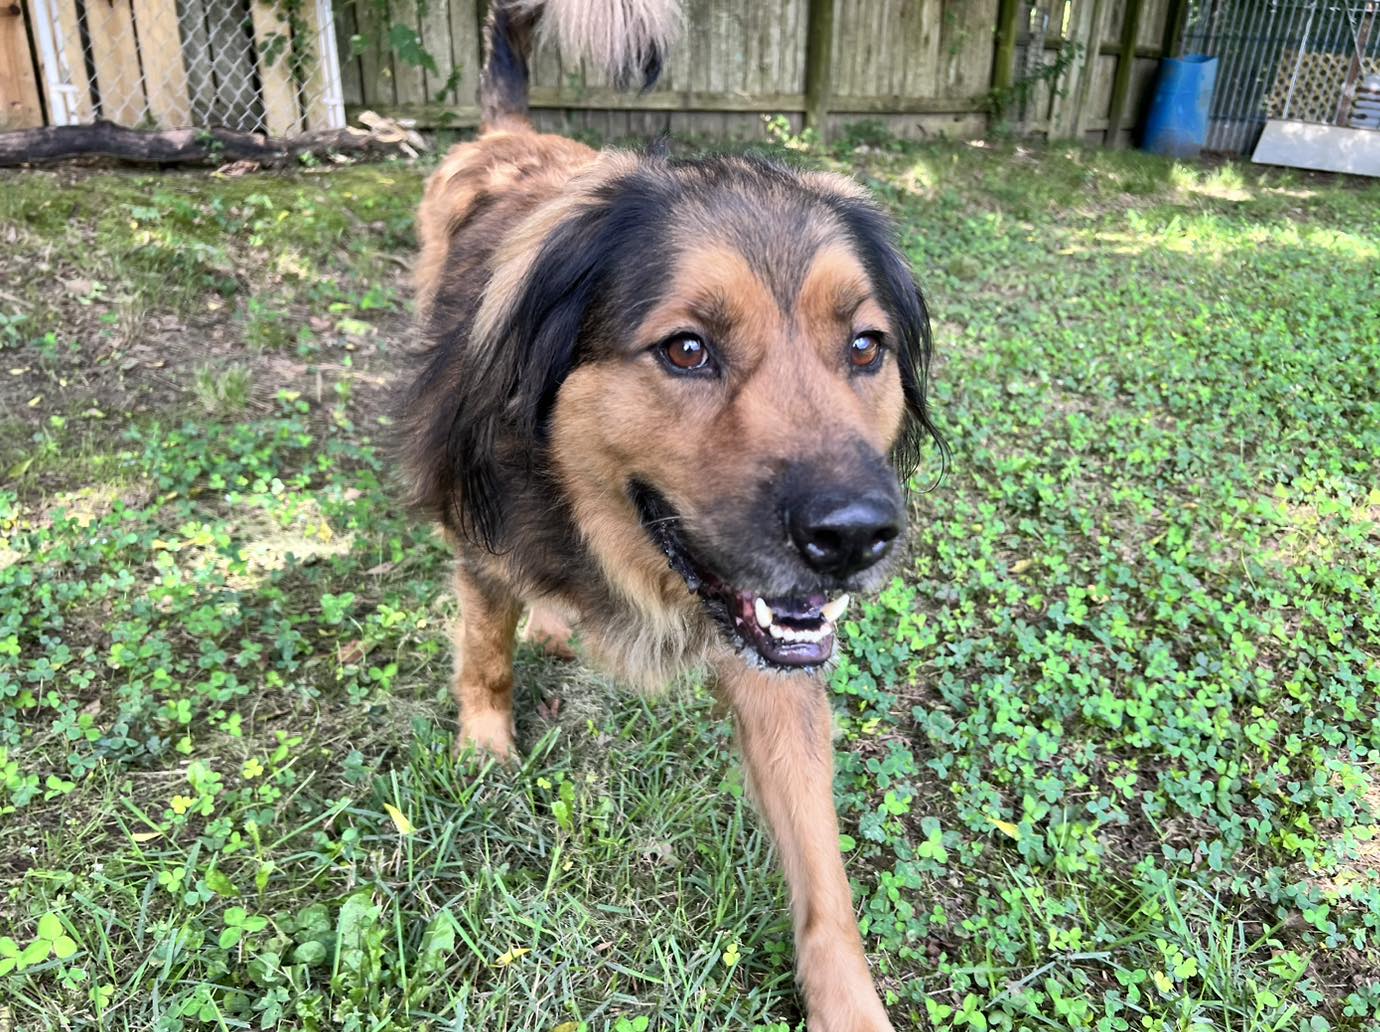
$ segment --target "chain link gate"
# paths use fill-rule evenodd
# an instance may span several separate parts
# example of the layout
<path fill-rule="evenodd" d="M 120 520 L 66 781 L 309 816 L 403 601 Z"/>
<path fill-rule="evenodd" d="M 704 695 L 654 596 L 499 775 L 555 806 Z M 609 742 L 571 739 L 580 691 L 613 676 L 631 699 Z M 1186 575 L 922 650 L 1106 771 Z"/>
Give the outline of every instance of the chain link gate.
<path fill-rule="evenodd" d="M 1206 148 L 1213 151 L 1251 153 L 1268 118 L 1369 129 L 1380 128 L 1380 3 L 1375 0 L 1205 0 L 1194 5 L 1185 23 L 1181 52 L 1216 56 L 1220 63 L 1211 110 Z"/>
<path fill-rule="evenodd" d="M 345 121 L 334 27 L 329 0 L 30 0 L 35 40 L 52 125 L 77 125 L 100 119 L 135 128 L 222 128 L 281 137 L 316 129 L 343 128 Z"/>

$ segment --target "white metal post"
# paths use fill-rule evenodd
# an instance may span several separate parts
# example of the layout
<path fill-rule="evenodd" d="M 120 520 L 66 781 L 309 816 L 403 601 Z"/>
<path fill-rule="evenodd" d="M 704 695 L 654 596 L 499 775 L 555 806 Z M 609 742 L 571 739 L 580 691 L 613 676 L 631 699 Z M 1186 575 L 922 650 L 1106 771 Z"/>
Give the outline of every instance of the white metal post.
<path fill-rule="evenodd" d="M 327 112 L 328 128 L 337 129 L 344 128 L 346 123 L 342 84 L 331 0 L 315 0 L 317 27 L 317 57 L 321 65 L 325 95 L 320 99 Z"/>

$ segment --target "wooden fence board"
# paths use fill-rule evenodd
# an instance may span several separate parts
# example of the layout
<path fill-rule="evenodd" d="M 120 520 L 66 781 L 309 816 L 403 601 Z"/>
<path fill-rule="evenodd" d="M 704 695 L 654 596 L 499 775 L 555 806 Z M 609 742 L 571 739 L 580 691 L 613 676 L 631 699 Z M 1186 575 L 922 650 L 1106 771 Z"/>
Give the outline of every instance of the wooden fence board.
<path fill-rule="evenodd" d="M 125 125 L 136 125 L 145 115 L 145 100 L 139 68 L 139 59 L 131 8 L 124 4 L 91 3 L 85 6 L 89 38 L 102 44 L 92 48 L 102 118 Z"/>
<path fill-rule="evenodd" d="M 139 53 L 149 113 L 160 128 L 186 128 L 193 124 L 183 52 L 174 0 L 132 0 L 132 11 L 138 35 Z"/>
<path fill-rule="evenodd" d="M 411 63 L 398 54 L 393 53 L 393 66 L 396 94 L 399 103 L 425 103 L 428 99 L 426 83 L 426 74 L 423 67 Z M 390 0 L 390 25 L 404 25 L 421 34 L 422 28 L 419 17 L 419 6 L 417 0 Z"/>
<path fill-rule="evenodd" d="M 330 78 L 324 61 L 312 59 L 306 70 L 302 93 L 305 100 L 305 107 L 302 113 L 305 130 L 329 128 L 331 124 L 326 99 L 331 90 Z M 323 27 L 318 19 L 318 6 L 314 3 L 304 3 L 302 9 L 303 30 L 307 35 L 308 52 L 315 55 L 319 48 Z"/>
<path fill-rule="evenodd" d="M 462 105 L 472 104 L 477 94 L 481 64 L 481 53 L 479 28 L 480 18 L 476 0 L 449 0 L 450 41 L 452 64 L 461 72 L 453 94 L 453 102 Z"/>
<path fill-rule="evenodd" d="M 201 55 L 200 59 L 187 63 L 187 85 L 193 120 L 196 125 L 203 127 L 211 124 L 215 107 L 215 83 L 211 68 L 211 61 L 207 59 L 210 52 L 210 38 L 206 28 L 206 13 L 202 0 L 183 0 L 179 5 L 179 32 L 188 53 Z"/>
<path fill-rule="evenodd" d="M 352 3 L 336 2 L 332 4 L 334 14 L 339 64 L 342 82 L 342 101 L 347 105 L 361 105 L 364 100 L 364 90 L 359 55 L 353 51 L 352 37 L 356 35 L 355 11 Z"/>
<path fill-rule="evenodd" d="M 271 0 L 253 0 L 251 11 L 255 41 L 255 56 L 259 77 L 266 130 L 270 136 L 284 136 L 302 131 L 302 121 L 298 106 L 298 92 L 291 70 L 291 27 L 281 9 Z"/>
<path fill-rule="evenodd" d="M 354 0 L 351 4 L 356 21 L 356 30 L 364 45 L 359 57 L 363 87 L 361 104 L 378 109 L 389 108 L 399 103 L 394 82 L 391 51 L 387 41 L 388 23 L 375 5 L 375 0 Z"/>
<path fill-rule="evenodd" d="M 32 128 L 44 125 L 43 110 L 35 68 L 30 57 L 25 25 L 18 7 L 0 12 L 0 129 Z"/>
<path fill-rule="evenodd" d="M 994 27 L 997 23 L 999 0 L 944 0 L 940 48 L 940 67 L 937 78 L 937 95 L 954 98 L 983 95 L 992 84 L 994 51 Z"/>
<path fill-rule="evenodd" d="M 1144 0 L 1136 40 L 1137 46 L 1153 48 L 1157 50 L 1161 47 L 1163 34 L 1171 6 L 1171 0 Z"/>
<path fill-rule="evenodd" d="M 422 46 L 431 57 L 435 67 L 434 71 L 429 68 L 424 69 L 424 97 L 431 102 L 439 100 L 448 85 L 455 66 L 451 46 L 451 25 L 445 0 L 425 0 L 418 12 L 418 23 Z"/>

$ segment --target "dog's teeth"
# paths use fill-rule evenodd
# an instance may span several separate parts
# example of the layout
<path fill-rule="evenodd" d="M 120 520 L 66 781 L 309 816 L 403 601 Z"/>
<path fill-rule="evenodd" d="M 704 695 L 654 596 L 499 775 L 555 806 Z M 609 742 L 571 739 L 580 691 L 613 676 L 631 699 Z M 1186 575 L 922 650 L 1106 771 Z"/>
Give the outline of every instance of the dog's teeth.
<path fill-rule="evenodd" d="M 773 623 L 773 614 L 770 608 L 761 597 L 756 597 L 754 604 L 754 609 L 757 622 L 764 629 L 771 628 Z"/>
<path fill-rule="evenodd" d="M 780 639 L 784 638 L 790 632 L 780 625 L 773 624 L 765 628 L 773 638 Z"/>
<path fill-rule="evenodd" d="M 825 604 L 820 611 L 827 623 L 835 623 L 846 609 L 851 599 L 848 594 L 844 594 Z"/>

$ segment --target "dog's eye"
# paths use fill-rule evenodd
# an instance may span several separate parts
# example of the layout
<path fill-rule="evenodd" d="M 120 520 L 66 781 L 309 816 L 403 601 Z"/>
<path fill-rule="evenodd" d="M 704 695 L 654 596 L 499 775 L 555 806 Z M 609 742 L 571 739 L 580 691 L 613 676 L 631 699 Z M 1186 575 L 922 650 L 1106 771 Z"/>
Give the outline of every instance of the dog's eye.
<path fill-rule="evenodd" d="M 883 349 L 880 335 L 873 333 L 863 333 L 854 337 L 849 347 L 849 363 L 856 370 L 867 370 L 875 368 L 880 362 Z"/>
<path fill-rule="evenodd" d="M 692 334 L 678 334 L 663 342 L 659 347 L 660 352 L 665 361 L 674 371 L 687 373 L 698 372 L 707 372 L 713 370 L 713 361 L 703 340 Z"/>

